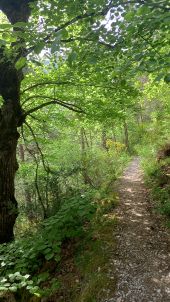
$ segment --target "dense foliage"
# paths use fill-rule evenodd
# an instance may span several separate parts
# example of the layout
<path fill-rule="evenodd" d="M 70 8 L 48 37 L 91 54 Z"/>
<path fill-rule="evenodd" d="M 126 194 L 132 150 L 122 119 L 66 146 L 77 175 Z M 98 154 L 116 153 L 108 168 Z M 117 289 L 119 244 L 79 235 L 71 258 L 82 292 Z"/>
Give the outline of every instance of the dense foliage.
<path fill-rule="evenodd" d="M 117 202 L 113 185 L 134 154 L 142 157 L 147 182 L 150 186 L 159 211 L 170 217 L 170 207 L 169 156 L 159 159 L 159 153 L 169 141 L 170 123 L 169 116 L 170 112 L 169 91 L 170 74 L 169 49 L 169 1 L 121 1 L 107 1 L 103 0 L 75 1 L 42 1 L 10 0 L 8 4 L 0 0 L 1 15 L 0 34 L 0 49 L 1 57 L 0 64 L 1 82 L 0 86 L 1 102 L 1 128 L 0 145 L 8 149 L 1 148 L 5 159 L 16 128 L 18 134 L 16 143 L 19 169 L 16 176 L 16 197 L 20 214 L 17 218 L 14 229 L 15 241 L 0 245 L 0 299 L 11 291 L 16 301 L 29 301 L 34 294 L 38 299 L 42 296 L 49 296 L 57 291 L 61 286 L 53 270 L 59 272 L 65 250 L 85 240 L 93 240 L 94 228 L 100 224 L 102 219 L 106 219 L 105 210 L 110 211 Z M 11 114 L 7 114 L 10 106 L 9 98 L 16 102 L 16 89 L 20 99 Z M 10 207 L 10 211 L 16 214 L 16 210 Z M 17 124 L 12 123 L 17 115 Z M 4 176 L 0 174 L 0 184 Z M 19 82 L 15 82 L 15 73 Z M 8 74 L 9 81 L 4 77 Z M 2 195 L 0 190 L 0 205 Z M 93 300 L 82 300 L 86 302 Z"/>

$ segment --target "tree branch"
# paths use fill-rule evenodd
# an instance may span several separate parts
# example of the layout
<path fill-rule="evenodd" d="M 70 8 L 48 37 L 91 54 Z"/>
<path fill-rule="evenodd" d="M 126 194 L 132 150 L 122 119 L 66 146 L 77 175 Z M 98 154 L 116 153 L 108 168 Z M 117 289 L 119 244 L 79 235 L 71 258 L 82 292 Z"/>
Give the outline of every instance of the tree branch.
<path fill-rule="evenodd" d="M 68 81 L 63 82 L 51 81 L 48 81 L 44 82 L 40 82 L 32 85 L 26 88 L 22 91 L 22 94 L 29 90 L 36 88 L 40 86 L 49 85 L 69 85 L 79 87 L 79 86 L 82 87 L 92 87 L 106 89 L 114 90 L 114 88 L 110 86 L 97 85 L 93 84 L 86 83 L 84 84 L 80 84 L 72 83 Z M 28 99 L 24 101 L 22 105 L 26 103 L 27 102 L 29 98 Z"/>
<path fill-rule="evenodd" d="M 42 207 L 43 214 L 43 218 L 46 218 L 47 217 L 46 213 L 46 209 L 44 203 L 43 203 L 41 194 L 39 189 L 38 182 L 38 174 L 39 164 L 38 160 L 36 156 L 28 147 L 26 143 L 26 140 L 23 129 L 23 125 L 21 128 L 21 132 L 25 145 L 26 149 L 28 152 L 33 158 L 36 164 L 35 176 L 35 180 L 34 180 L 36 191 L 37 191 L 38 199 Z M 29 129 L 30 131 L 30 126 L 25 122 L 26 125 Z M 31 127 L 31 134 L 33 130 L 32 129 Z"/>
<path fill-rule="evenodd" d="M 39 95 L 35 96 L 32 96 L 27 99 L 28 100 L 34 98 L 41 98 L 48 99 L 52 100 L 45 103 L 39 105 L 31 109 L 26 112 L 25 111 L 24 118 L 26 118 L 26 116 L 33 113 L 34 112 L 38 111 L 38 110 L 50 105 L 55 104 L 61 105 L 61 106 L 78 113 L 85 113 L 85 111 L 84 111 L 79 107 L 73 104 L 64 102 L 60 100 L 52 98 L 52 97 L 45 96 Z"/>
<path fill-rule="evenodd" d="M 40 147 L 37 140 L 33 130 L 31 126 L 25 121 L 24 124 L 25 122 L 25 124 L 28 128 L 34 140 L 36 145 L 41 157 L 44 169 L 46 172 L 50 172 L 49 171 L 48 165 L 46 165 L 44 156 Z"/>
<path fill-rule="evenodd" d="M 109 4 L 99 12 L 95 13 L 97 12 L 86 13 L 81 15 L 79 15 L 64 23 L 59 26 L 51 33 L 46 36 L 41 42 L 49 43 L 51 42 L 51 38 L 54 33 L 57 33 L 63 29 L 64 29 L 71 25 L 76 23 L 77 22 L 81 20 L 87 19 L 93 17 L 105 16 L 108 12 L 111 9 L 113 0 L 110 0 Z M 30 54 L 34 49 L 37 46 L 35 45 L 31 47 L 27 50 L 27 51 L 26 55 Z"/>
<path fill-rule="evenodd" d="M 21 93 L 22 94 L 23 94 L 27 91 L 31 89 L 33 89 L 39 86 L 48 85 L 53 85 L 51 84 L 56 85 L 65 85 L 65 84 L 69 85 L 73 85 L 75 84 L 68 81 L 59 82 L 55 81 L 57 82 L 53 81 L 46 81 L 48 82 L 43 82 L 34 84 L 24 89 Z"/>

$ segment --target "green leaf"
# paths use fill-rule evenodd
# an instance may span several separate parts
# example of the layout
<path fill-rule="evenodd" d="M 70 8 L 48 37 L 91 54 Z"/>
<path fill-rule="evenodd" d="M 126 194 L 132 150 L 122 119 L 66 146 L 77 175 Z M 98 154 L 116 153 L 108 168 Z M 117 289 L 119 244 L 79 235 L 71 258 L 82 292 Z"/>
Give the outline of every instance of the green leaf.
<path fill-rule="evenodd" d="M 26 64 L 27 59 L 25 57 L 21 57 L 15 64 L 15 68 L 18 70 L 22 69 Z"/>
<path fill-rule="evenodd" d="M 17 291 L 17 287 L 15 286 L 11 286 L 10 289 L 10 291 L 15 292 Z"/>
<path fill-rule="evenodd" d="M 54 259 L 55 259 L 56 262 L 59 262 L 61 260 L 61 256 L 60 255 L 56 255 Z"/>
<path fill-rule="evenodd" d="M 149 11 L 150 13 L 150 8 L 145 5 L 144 5 L 140 7 L 137 12 L 137 16 L 138 14 L 139 16 L 147 14 Z"/>
<path fill-rule="evenodd" d="M 168 74 L 164 77 L 164 81 L 167 83 L 170 83 L 170 73 Z"/>
<path fill-rule="evenodd" d="M 157 77 L 156 77 L 154 81 L 157 82 L 158 82 L 164 77 L 164 73 L 159 74 Z"/>
<path fill-rule="evenodd" d="M 4 286 L 0 286 L 0 293 L 2 291 L 6 291 L 8 289 Z"/>
<path fill-rule="evenodd" d="M 25 22 L 18 22 L 14 24 L 13 27 L 22 28 L 27 26 L 28 24 Z"/>
<path fill-rule="evenodd" d="M 7 42 L 1 39 L 0 40 L 0 46 L 7 44 L 5 43 Z"/>
<path fill-rule="evenodd" d="M 54 253 L 50 253 L 45 255 L 45 259 L 48 260 L 52 259 L 54 257 Z"/>
<path fill-rule="evenodd" d="M 134 16 L 134 12 L 130 12 L 132 11 L 128 12 L 125 16 L 125 18 L 128 22 L 132 20 Z"/>
<path fill-rule="evenodd" d="M 51 52 L 52 54 L 59 50 L 60 47 L 58 43 L 58 40 L 56 40 L 52 43 L 51 48 Z"/>
<path fill-rule="evenodd" d="M 43 43 L 45 42 L 41 42 L 37 44 L 34 50 L 35 53 L 38 54 L 43 50 L 45 44 Z"/>
<path fill-rule="evenodd" d="M 61 32 L 63 40 L 64 39 L 68 38 L 68 31 L 65 29 L 64 28 Z"/>
<path fill-rule="evenodd" d="M 69 66 L 70 65 L 72 65 L 73 61 L 75 61 L 77 58 L 77 53 L 74 51 L 70 53 L 68 57 Z"/>
<path fill-rule="evenodd" d="M 2 35 L 3 40 L 8 41 L 9 41 L 10 37 L 10 34 L 8 32 L 4 32 Z"/>
<path fill-rule="evenodd" d="M 31 276 L 28 274 L 27 274 L 23 276 L 26 280 L 27 279 Z"/>
<path fill-rule="evenodd" d="M 45 281 L 49 278 L 49 273 L 47 272 L 45 272 L 38 275 L 38 284 Z"/>
<path fill-rule="evenodd" d="M 95 56 L 91 56 L 88 60 L 89 63 L 93 65 L 95 65 L 97 62 L 97 57 Z"/>
<path fill-rule="evenodd" d="M 11 29 L 12 27 L 12 25 L 10 24 L 0 24 L 0 29 Z"/>

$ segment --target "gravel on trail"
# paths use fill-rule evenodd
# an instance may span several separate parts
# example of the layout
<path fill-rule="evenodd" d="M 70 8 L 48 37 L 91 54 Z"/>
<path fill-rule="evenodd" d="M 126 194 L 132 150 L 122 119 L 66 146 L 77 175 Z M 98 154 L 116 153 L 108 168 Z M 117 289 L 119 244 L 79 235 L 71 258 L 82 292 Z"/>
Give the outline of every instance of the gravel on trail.
<path fill-rule="evenodd" d="M 113 256 L 111 260 L 111 265 L 114 265 L 115 270 L 113 273 L 117 279 L 117 287 L 114 296 L 110 299 L 103 301 L 104 302 L 170 302 L 170 232 L 160 225 L 156 217 L 149 209 L 149 204 L 147 191 L 144 185 L 142 172 L 140 168 L 140 162 L 138 158 L 135 158 L 126 170 L 117 184 L 120 203 L 116 211 L 116 214 L 118 218 L 118 226 L 116 230 L 117 245 L 116 252 L 113 252 Z M 112 273 L 109 272 L 110 278 L 112 278 Z"/>

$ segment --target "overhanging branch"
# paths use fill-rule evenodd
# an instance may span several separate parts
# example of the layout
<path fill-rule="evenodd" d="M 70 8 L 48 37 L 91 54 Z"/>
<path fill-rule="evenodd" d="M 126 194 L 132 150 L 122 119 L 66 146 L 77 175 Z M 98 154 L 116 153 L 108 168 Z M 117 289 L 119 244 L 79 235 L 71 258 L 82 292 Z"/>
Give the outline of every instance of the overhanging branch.
<path fill-rule="evenodd" d="M 86 112 L 79 107 L 73 104 L 62 101 L 51 97 L 40 95 L 35 95 L 37 96 L 32 96 L 27 99 L 28 100 L 35 98 L 48 99 L 50 99 L 50 101 L 43 103 L 29 110 L 24 114 L 24 118 L 29 115 L 43 108 L 53 104 L 61 105 L 61 106 L 78 113 L 84 113 Z"/>
<path fill-rule="evenodd" d="M 106 16 L 110 9 L 111 9 L 113 2 L 113 0 L 110 0 L 108 5 L 105 7 L 100 11 L 96 13 L 96 12 L 87 13 L 80 15 L 78 15 L 70 20 L 62 24 L 56 28 L 44 38 L 43 38 L 41 42 L 46 43 L 50 43 L 51 41 L 51 39 L 54 33 L 58 33 L 59 32 L 63 29 L 67 28 L 67 27 L 76 23 L 79 21 L 90 18 L 95 17 Z M 35 48 L 36 46 L 37 45 L 30 47 L 27 51 L 26 55 L 30 54 Z"/>
<path fill-rule="evenodd" d="M 112 87 L 110 86 L 98 85 L 94 84 L 86 83 L 77 84 L 72 82 L 66 81 L 61 82 L 53 81 L 46 81 L 42 82 L 36 83 L 26 88 L 22 91 L 22 94 L 28 91 L 29 90 L 36 88 L 40 86 L 49 85 L 58 85 L 60 86 L 65 85 L 79 87 L 93 87 L 97 88 L 108 89 L 112 90 L 115 89 L 112 85 Z M 29 98 L 26 100 L 25 100 L 23 104 L 27 102 Z"/>

